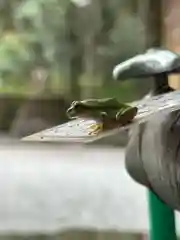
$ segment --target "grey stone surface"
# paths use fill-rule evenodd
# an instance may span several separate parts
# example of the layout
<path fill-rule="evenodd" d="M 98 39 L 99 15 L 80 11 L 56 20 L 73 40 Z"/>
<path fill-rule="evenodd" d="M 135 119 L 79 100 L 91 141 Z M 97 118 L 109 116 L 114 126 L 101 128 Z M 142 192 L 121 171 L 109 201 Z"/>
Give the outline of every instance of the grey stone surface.
<path fill-rule="evenodd" d="M 148 217 L 146 193 L 145 188 L 134 182 L 127 174 L 124 167 L 124 150 L 115 148 L 100 148 L 84 147 L 76 145 L 66 145 L 32 144 L 21 144 L 1 142 L 0 149 L 0 235 L 7 234 L 53 234 L 57 232 L 74 229 L 86 229 L 98 231 L 121 231 L 144 232 L 148 231 Z M 180 233 L 180 222 L 177 214 L 177 229 Z"/>
<path fill-rule="evenodd" d="M 88 148 L 77 146 L 48 146 L 47 144 L 37 145 L 38 144 L 30 145 L 26 144 L 18 145 L 14 143 L 10 145 L 5 144 L 0 144 L 0 234 L 16 232 L 23 233 L 46 233 L 66 230 L 67 229 L 86 229 L 127 231 L 130 229 L 133 231 L 146 230 L 148 226 L 145 189 L 131 180 L 125 171 L 123 162 L 124 154 L 122 149 Z"/>

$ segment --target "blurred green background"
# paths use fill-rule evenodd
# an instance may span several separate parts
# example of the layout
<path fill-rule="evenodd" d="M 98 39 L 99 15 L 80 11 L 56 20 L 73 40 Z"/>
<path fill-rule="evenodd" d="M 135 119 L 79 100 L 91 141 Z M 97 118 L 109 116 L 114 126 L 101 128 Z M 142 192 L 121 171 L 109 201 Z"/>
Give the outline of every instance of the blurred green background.
<path fill-rule="evenodd" d="M 143 90 L 138 88 L 134 82 L 127 82 L 123 84 L 113 83 L 111 74 L 114 65 L 144 50 L 145 46 L 145 25 L 140 17 L 134 0 L 94 0 L 90 1 L 86 0 L 12 0 L 2 0 L 0 8 L 0 88 L 1 93 L 30 95 L 40 91 L 44 91 L 48 94 L 60 94 L 65 97 L 76 99 L 91 97 L 97 97 L 116 96 L 123 100 L 133 99 L 142 94 Z"/>

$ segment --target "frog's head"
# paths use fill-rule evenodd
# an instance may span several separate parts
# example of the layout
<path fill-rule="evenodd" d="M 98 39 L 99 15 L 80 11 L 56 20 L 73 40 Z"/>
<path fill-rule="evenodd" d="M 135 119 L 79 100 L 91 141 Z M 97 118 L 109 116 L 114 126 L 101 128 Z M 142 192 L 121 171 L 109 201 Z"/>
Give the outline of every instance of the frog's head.
<path fill-rule="evenodd" d="M 81 103 L 78 101 L 73 101 L 71 105 L 68 109 L 66 113 L 69 118 L 71 119 L 75 118 L 80 115 L 81 115 L 83 111 L 83 107 Z"/>

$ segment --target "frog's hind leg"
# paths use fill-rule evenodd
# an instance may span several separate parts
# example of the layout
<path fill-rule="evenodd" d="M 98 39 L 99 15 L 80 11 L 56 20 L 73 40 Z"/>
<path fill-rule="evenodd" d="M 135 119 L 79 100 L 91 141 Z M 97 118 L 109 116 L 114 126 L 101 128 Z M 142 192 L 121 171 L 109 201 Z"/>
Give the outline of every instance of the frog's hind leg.
<path fill-rule="evenodd" d="M 116 119 L 121 125 L 125 125 L 131 122 L 132 122 L 132 121 L 136 115 L 138 110 L 137 107 L 129 107 L 129 108 L 123 111 L 119 111 L 116 115 Z"/>

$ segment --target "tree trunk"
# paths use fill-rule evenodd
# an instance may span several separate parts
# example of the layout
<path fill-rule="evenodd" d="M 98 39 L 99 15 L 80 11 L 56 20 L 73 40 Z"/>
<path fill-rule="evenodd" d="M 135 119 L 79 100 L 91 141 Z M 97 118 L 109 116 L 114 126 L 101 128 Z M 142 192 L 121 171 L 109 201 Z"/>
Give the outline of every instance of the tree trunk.
<path fill-rule="evenodd" d="M 180 5 L 180 1 L 178 0 L 165 0 L 164 3 L 164 38 L 165 40 L 164 41 L 166 46 L 173 51 L 180 53 L 180 40 L 179 42 L 180 36 L 180 25 L 179 27 L 180 17 L 179 13 Z M 178 75 L 173 75 L 175 76 L 170 76 L 169 81 L 170 86 L 175 89 L 180 89 L 180 76 Z"/>

